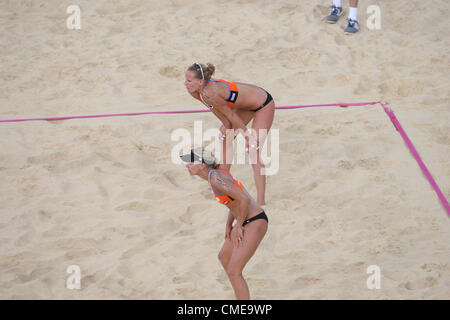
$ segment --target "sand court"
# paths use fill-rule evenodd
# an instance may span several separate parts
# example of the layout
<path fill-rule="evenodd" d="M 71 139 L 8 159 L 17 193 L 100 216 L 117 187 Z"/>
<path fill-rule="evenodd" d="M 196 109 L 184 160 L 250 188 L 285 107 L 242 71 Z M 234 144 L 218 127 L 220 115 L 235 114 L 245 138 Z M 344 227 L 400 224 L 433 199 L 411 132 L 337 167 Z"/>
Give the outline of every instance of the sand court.
<path fill-rule="evenodd" d="M 190 97 L 183 85 L 185 69 L 195 61 L 215 63 L 218 77 L 262 85 L 272 94 L 277 106 L 387 100 L 446 198 L 450 195 L 449 85 L 448 20 L 450 5 L 442 0 L 429 7 L 418 1 L 373 1 L 360 3 L 361 33 L 350 37 L 341 32 L 345 21 L 330 26 L 323 21 L 329 10 L 327 1 L 219 1 L 212 3 L 179 0 L 166 2 L 151 1 L 77 2 L 81 10 L 81 30 L 68 30 L 66 8 L 71 4 L 58 1 L 5 1 L 0 5 L 1 19 L 0 120 L 11 119 L 198 109 L 205 108 Z M 204 130 L 220 127 L 219 121 L 209 113 L 194 113 L 7 123 L 0 123 L 0 298 L 5 299 L 234 299 L 233 291 L 217 257 L 224 238 L 227 209 L 215 203 L 207 184 L 188 175 L 184 166 L 171 163 L 171 131 L 181 127 L 193 132 L 194 121 L 202 121 Z M 450 297 L 449 219 L 444 207 L 380 105 L 342 108 L 334 107 L 277 110 L 272 128 L 280 131 L 279 173 L 268 178 L 266 212 L 270 221 L 267 235 L 244 271 L 253 299 L 446 299 Z M 369 30 L 365 25 L 366 9 L 369 4 L 379 5 L 382 13 L 382 30 Z M 254 196 L 256 192 L 250 165 L 235 165 L 231 171 Z M 66 284 L 69 265 L 79 265 L 81 272 L 81 289 L 69 290 Z M 381 272 L 381 289 L 367 289 L 368 266 L 379 265 Z"/>

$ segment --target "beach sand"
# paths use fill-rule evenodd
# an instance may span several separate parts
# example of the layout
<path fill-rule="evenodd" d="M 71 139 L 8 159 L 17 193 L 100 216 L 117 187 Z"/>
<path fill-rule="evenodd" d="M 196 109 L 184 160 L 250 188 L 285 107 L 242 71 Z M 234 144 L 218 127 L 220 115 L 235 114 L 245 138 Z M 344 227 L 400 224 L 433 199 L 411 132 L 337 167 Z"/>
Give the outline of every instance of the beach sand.
<path fill-rule="evenodd" d="M 343 1 L 345 12 L 336 26 L 325 23 L 331 1 L 199 1 L 75 1 L 81 7 L 81 30 L 69 30 L 66 25 L 68 1 L 9 1 L 0 3 L 1 68 L 0 73 L 0 119 L 10 119 L 178 110 L 205 109 L 184 90 L 184 72 L 193 61 L 216 64 L 216 77 L 259 85 L 271 93 L 278 106 L 386 100 L 394 111 L 447 199 L 450 194 L 449 26 L 450 2 L 437 0 L 431 5 L 419 0 L 361 1 L 358 13 L 361 29 L 355 36 L 344 36 L 348 3 Z M 194 121 L 202 120 L 203 129 L 218 128 L 221 122 L 210 113 L 199 113 L 7 123 L 0 123 L 0 299 L 234 299 L 234 293 L 217 257 L 223 242 L 227 209 L 215 202 L 206 182 L 190 176 L 184 166 L 171 163 L 172 131 L 183 127 L 193 133 Z M 342 108 L 336 107 L 277 110 L 272 128 L 279 130 L 279 173 L 268 177 L 266 209 L 270 222 L 266 237 L 244 271 L 253 299 L 450 299 L 450 231 L 449 216 L 401 138 L 380 105 Z M 234 165 L 231 172 L 256 196 L 251 165 Z M 381 8 L 381 30 L 370 30 L 366 25 L 366 7 L 373 4 Z M 77 265 L 81 271 L 81 290 L 67 289 L 68 266 Z M 381 289 L 367 289 L 368 266 L 378 265 L 381 272 Z"/>

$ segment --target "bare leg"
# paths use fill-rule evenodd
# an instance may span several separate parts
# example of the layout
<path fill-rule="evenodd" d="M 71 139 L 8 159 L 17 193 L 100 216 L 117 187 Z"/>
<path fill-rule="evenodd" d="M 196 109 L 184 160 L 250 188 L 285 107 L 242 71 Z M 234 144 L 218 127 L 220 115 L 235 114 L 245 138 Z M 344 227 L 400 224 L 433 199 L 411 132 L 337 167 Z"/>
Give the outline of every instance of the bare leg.
<path fill-rule="evenodd" d="M 226 130 L 225 128 L 221 127 L 221 132 L 223 136 L 224 139 L 221 141 L 222 145 L 222 162 L 220 166 L 220 168 L 224 169 L 228 171 L 230 170 L 232 161 L 233 159 L 233 142 L 234 141 L 229 138 L 225 138 Z"/>
<path fill-rule="evenodd" d="M 358 6 L 358 0 L 349 0 L 349 6 L 355 8 Z"/>
<path fill-rule="evenodd" d="M 243 269 L 256 250 L 264 236 L 267 230 L 268 226 L 267 222 L 264 220 L 255 220 L 245 226 L 243 244 L 243 246 L 233 248 L 231 256 L 228 261 L 226 268 L 227 273 L 235 293 L 236 299 L 239 300 L 246 300 L 250 299 L 250 295 L 248 286 L 242 274 Z"/>
<path fill-rule="evenodd" d="M 257 191 L 257 203 L 260 205 L 264 205 L 266 204 L 265 200 L 266 182 L 266 176 L 262 174 L 263 170 L 265 167 L 261 160 L 260 154 L 260 150 L 258 150 L 256 161 L 256 163 L 252 164 L 254 179 Z M 260 145 L 260 141 L 258 138 L 258 145 Z"/>
<path fill-rule="evenodd" d="M 258 141 L 257 145 L 262 147 L 264 144 L 264 138 L 260 139 L 259 130 L 265 128 L 267 135 L 271 127 L 274 117 L 275 105 L 274 101 L 272 101 L 262 109 L 257 112 L 246 110 L 237 110 L 236 112 L 246 126 L 253 118 L 252 129 L 255 130 L 258 136 Z M 266 179 L 265 175 L 262 175 L 262 170 L 264 166 L 261 161 L 261 149 L 258 150 L 256 161 L 252 161 L 252 165 L 254 174 L 254 179 L 257 191 L 257 202 L 261 205 L 265 205 L 265 193 Z M 228 171 L 230 170 L 233 151 L 232 144 L 230 147 L 230 143 L 226 143 L 227 140 L 223 140 L 222 149 L 222 157 L 225 161 L 220 167 Z M 228 153 L 229 160 L 226 158 Z"/>
<path fill-rule="evenodd" d="M 218 258 L 222 265 L 225 271 L 226 271 L 232 254 L 233 248 L 233 244 L 231 240 L 230 239 L 226 239 L 218 255 Z"/>
<path fill-rule="evenodd" d="M 232 161 L 234 156 L 233 143 L 234 139 L 224 139 L 226 140 L 222 140 L 222 158 L 223 164 L 221 164 L 220 168 L 230 171 Z M 236 112 L 237 114 L 241 119 L 244 123 L 246 125 L 252 120 L 255 115 L 255 113 L 251 111 L 245 110 L 237 110 Z M 225 135 L 226 131 L 224 127 L 222 126 L 220 130 L 223 135 Z"/>
<path fill-rule="evenodd" d="M 254 179 L 257 190 L 257 200 L 258 204 L 262 205 L 266 204 L 265 203 L 266 176 L 262 174 L 264 165 L 261 161 L 261 149 L 264 144 L 265 136 L 260 136 L 259 129 L 265 129 L 267 134 L 268 134 L 272 124 L 274 116 L 275 106 L 273 101 L 256 113 L 254 120 L 253 119 L 252 129 L 256 131 L 258 137 L 258 141 L 257 145 L 260 146 L 257 155 L 256 163 L 252 164 L 254 175 Z"/>

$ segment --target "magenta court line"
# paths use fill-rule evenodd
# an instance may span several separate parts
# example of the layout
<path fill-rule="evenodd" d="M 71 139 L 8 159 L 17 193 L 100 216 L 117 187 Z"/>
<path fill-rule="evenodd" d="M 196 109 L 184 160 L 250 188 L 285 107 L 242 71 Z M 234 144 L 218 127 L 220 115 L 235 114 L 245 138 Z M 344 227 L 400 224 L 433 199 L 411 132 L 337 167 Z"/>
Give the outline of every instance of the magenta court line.
<path fill-rule="evenodd" d="M 174 114 L 193 113 L 210 112 L 210 110 L 178 110 L 176 111 L 147 112 L 137 113 L 132 113 L 110 114 L 94 115 L 76 116 L 54 117 L 38 118 L 18 119 L 4 120 L 0 120 L 1 123 L 12 122 L 38 121 L 47 121 L 64 120 L 75 119 L 98 118 L 103 117 L 126 116 L 133 116 L 155 114 Z M 304 105 L 292 106 L 284 106 L 276 107 L 276 109 L 291 109 L 313 107 L 325 107 L 338 106 L 342 107 L 353 106 L 360 106 L 373 105 L 379 102 L 363 102 L 361 103 L 352 103 L 330 104 Z"/>
<path fill-rule="evenodd" d="M 384 103 L 380 102 L 386 113 L 390 118 L 395 127 L 402 137 L 406 144 L 409 149 L 416 160 L 419 166 L 435 191 L 442 203 L 448 214 L 450 215 L 450 208 L 449 204 L 447 200 L 444 196 L 431 174 L 425 165 L 422 160 L 400 123 L 391 109 Z"/>
<path fill-rule="evenodd" d="M 276 107 L 276 109 L 292 109 L 314 107 L 330 107 L 337 106 L 341 107 L 354 106 L 363 106 L 374 105 L 380 103 L 398 131 L 401 135 L 420 167 L 427 178 L 443 204 L 448 214 L 450 215 L 450 209 L 449 204 L 417 152 L 409 138 L 391 109 L 385 104 L 377 101 L 377 102 L 346 103 L 332 104 L 301 105 L 295 106 L 284 106 Z M 1 123 L 12 122 L 37 121 L 41 120 L 46 121 L 77 119 L 95 118 L 121 116 L 132 116 L 156 114 L 180 114 L 193 113 L 210 112 L 210 110 L 179 110 L 175 111 L 148 112 L 136 113 L 108 114 L 98 115 L 74 116 L 43 118 L 16 119 L 8 120 L 0 120 Z"/>

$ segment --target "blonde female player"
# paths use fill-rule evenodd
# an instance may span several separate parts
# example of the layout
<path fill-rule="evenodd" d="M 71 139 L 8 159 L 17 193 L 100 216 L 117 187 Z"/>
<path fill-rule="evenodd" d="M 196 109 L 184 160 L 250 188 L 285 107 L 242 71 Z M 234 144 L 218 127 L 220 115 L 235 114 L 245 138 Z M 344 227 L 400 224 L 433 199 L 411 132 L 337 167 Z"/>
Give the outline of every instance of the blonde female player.
<path fill-rule="evenodd" d="M 249 288 L 242 274 L 243 269 L 256 250 L 264 236 L 268 227 L 268 219 L 264 211 L 249 194 L 240 182 L 234 178 L 226 169 L 219 169 L 214 157 L 208 152 L 201 148 L 193 149 L 190 153 L 181 156 L 182 160 L 188 163 L 186 166 L 191 175 L 196 175 L 208 181 L 215 198 L 222 204 L 226 205 L 229 209 L 229 213 L 226 225 L 225 237 L 225 241 L 219 253 L 218 257 L 229 278 L 235 293 L 236 299 L 241 300 L 250 298 Z M 236 222 L 233 227 L 234 219 Z"/>
<path fill-rule="evenodd" d="M 232 139 L 226 139 L 227 129 L 242 130 L 246 140 L 246 147 L 257 149 L 249 151 L 251 157 L 255 183 L 257 191 L 257 202 L 261 205 L 265 205 L 265 197 L 266 181 L 263 172 L 264 165 L 261 163 L 260 148 L 264 143 L 265 135 L 261 133 L 260 129 L 264 129 L 266 134 L 268 134 L 274 118 L 275 104 L 271 95 L 263 89 L 254 85 L 243 83 L 237 83 L 224 80 L 211 78 L 215 71 L 214 65 L 208 63 L 206 66 L 198 63 L 193 63 L 187 70 L 185 74 L 185 86 L 187 90 L 194 98 L 199 100 L 204 104 L 220 119 L 223 124 L 220 129 L 222 136 L 223 145 L 222 150 L 222 159 L 225 160 L 221 167 L 228 171 L 230 170 L 232 157 L 227 157 L 226 154 L 232 155 Z M 251 135 L 249 134 L 246 126 L 253 118 Z"/>

